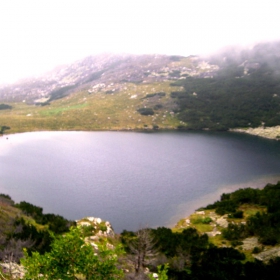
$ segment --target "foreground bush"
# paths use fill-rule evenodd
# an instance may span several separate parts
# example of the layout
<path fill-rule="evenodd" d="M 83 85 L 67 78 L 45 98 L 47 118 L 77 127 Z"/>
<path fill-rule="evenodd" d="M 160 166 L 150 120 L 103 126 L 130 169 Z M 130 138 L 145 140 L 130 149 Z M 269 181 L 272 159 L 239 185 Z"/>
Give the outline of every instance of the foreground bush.
<path fill-rule="evenodd" d="M 25 253 L 25 258 L 21 261 L 26 270 L 26 273 L 24 279 L 28 280 L 35 279 L 53 279 L 51 280 L 60 279 L 80 279 L 78 277 L 82 277 L 81 279 L 89 279 L 87 280 L 96 279 L 106 279 L 110 280 L 117 279 L 121 279 L 123 273 L 116 267 L 117 257 L 116 250 L 108 250 L 106 244 L 100 248 L 97 255 L 90 244 L 85 243 L 81 230 L 78 228 L 71 228 L 71 231 L 62 236 L 56 237 L 51 246 L 51 251 L 41 255 L 37 252 L 32 253 L 32 257 Z"/>

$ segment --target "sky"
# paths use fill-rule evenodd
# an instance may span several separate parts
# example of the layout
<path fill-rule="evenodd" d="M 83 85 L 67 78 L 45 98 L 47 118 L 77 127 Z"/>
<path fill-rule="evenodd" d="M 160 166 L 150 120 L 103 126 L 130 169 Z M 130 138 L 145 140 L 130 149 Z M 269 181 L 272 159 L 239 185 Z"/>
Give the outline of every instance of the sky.
<path fill-rule="evenodd" d="M 23 0 L 0 0 L 0 83 L 13 82 L 21 78 L 42 74 L 59 65 L 70 63 L 90 55 L 105 53 L 160 54 L 181 55 L 186 56 L 190 55 L 211 53 L 229 45 L 239 45 L 250 46 L 260 41 L 280 39 L 280 0 L 274 0 L 156 0 Z"/>

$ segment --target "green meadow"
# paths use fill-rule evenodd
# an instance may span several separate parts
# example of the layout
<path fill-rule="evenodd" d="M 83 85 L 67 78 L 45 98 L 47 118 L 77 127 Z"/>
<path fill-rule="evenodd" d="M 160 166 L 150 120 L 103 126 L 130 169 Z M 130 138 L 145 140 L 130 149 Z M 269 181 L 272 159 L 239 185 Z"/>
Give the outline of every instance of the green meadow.
<path fill-rule="evenodd" d="M 110 94 L 100 91 L 101 92 L 90 93 L 86 90 L 80 90 L 60 99 L 52 101 L 49 105 L 42 106 L 38 105 L 27 104 L 23 102 L 19 103 L 7 103 L 13 107 L 7 110 L 0 110 L 0 124 L 8 126 L 11 128 L 7 133 L 25 132 L 30 131 L 63 130 L 82 130 L 86 131 L 103 130 L 135 130 L 152 129 L 156 127 L 160 129 L 175 129 L 180 123 L 173 110 L 176 106 L 174 102 L 170 97 L 170 91 L 179 90 L 179 87 L 170 86 L 168 81 L 163 83 L 147 84 L 123 84 L 121 89 L 117 93 Z M 137 110 L 143 107 L 152 107 L 159 105 L 152 115 L 141 115 Z M 165 96 L 149 98 L 145 98 L 147 94 L 156 93 L 159 92 L 166 92 Z"/>

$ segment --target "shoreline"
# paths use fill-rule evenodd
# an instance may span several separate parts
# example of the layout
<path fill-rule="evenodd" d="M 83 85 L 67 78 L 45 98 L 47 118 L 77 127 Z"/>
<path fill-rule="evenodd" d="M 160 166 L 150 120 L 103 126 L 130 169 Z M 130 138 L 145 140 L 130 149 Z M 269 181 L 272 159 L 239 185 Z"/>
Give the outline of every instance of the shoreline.
<path fill-rule="evenodd" d="M 176 223 L 182 218 L 191 214 L 197 209 L 215 201 L 220 198 L 220 194 L 227 192 L 231 192 L 241 188 L 251 187 L 252 188 L 263 188 L 266 184 L 271 183 L 276 183 L 280 178 L 279 170 L 275 170 L 272 175 L 264 176 L 258 178 L 253 180 L 236 184 L 228 184 L 216 186 L 216 191 L 215 189 L 210 193 L 206 195 L 202 195 L 197 199 L 193 201 L 185 201 L 180 204 L 176 204 L 175 207 L 176 212 L 170 217 L 163 221 L 165 223 L 161 226 L 167 226 L 173 228 Z M 0 151 L 2 155 L 7 153 L 23 141 L 28 142 L 34 136 L 29 132 L 24 133 L 18 133 L 13 136 L 9 137 L 9 140 L 4 139 L 7 137 L 0 138 L 1 145 L 0 146 Z M 35 140 L 49 139 L 49 136 L 53 135 L 56 133 L 60 134 L 64 134 L 87 133 L 93 131 L 38 131 L 34 134 L 38 134 Z M 160 130 L 154 133 L 164 133 Z M 104 131 L 108 134 L 113 131 Z"/>
<path fill-rule="evenodd" d="M 266 185 L 271 184 L 277 184 L 280 180 L 280 174 L 274 175 L 264 176 L 254 180 L 237 184 L 231 184 L 225 185 L 213 192 L 190 202 L 183 203 L 178 205 L 178 213 L 169 219 L 166 223 L 167 227 L 172 229 L 175 228 L 178 223 L 182 220 L 187 218 L 201 208 L 205 207 L 209 204 L 211 204 L 220 199 L 220 196 L 224 193 L 231 193 L 240 189 L 252 188 L 253 189 L 263 189 Z M 181 215 L 179 213 L 180 212 L 182 213 L 184 210 L 185 214 Z"/>
<path fill-rule="evenodd" d="M 171 132 L 175 131 L 179 132 L 196 131 L 207 131 L 205 130 L 182 129 L 172 127 L 168 128 L 159 128 L 155 129 L 151 128 L 142 128 L 144 129 L 138 128 L 107 129 L 85 130 L 73 130 L 69 129 L 61 130 L 42 130 L 38 129 L 26 131 L 8 131 L 4 134 L 0 134 L 0 139 L 6 137 L 6 138 L 10 135 L 25 133 L 40 132 L 105 132 L 109 131 L 116 132 L 144 132 L 148 133 L 159 132 Z M 237 133 L 248 134 L 254 136 L 256 136 L 267 139 L 279 141 L 280 139 L 280 125 L 273 127 L 265 127 L 263 126 L 255 128 L 233 128 L 224 132 L 232 132 Z M 206 130 L 209 131 L 218 132 L 220 131 L 214 130 Z"/>
<path fill-rule="evenodd" d="M 271 127 L 267 127 L 261 126 L 262 127 L 252 128 L 240 128 L 230 129 L 229 132 L 235 132 L 240 133 L 247 134 L 264 138 L 279 141 L 280 139 L 280 126 Z"/>

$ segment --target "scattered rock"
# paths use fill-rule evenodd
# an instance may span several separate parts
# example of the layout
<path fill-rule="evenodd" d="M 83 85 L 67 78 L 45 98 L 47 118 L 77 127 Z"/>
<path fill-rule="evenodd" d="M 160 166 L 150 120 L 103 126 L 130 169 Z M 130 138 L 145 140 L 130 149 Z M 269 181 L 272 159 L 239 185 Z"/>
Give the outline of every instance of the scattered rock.
<path fill-rule="evenodd" d="M 24 272 L 24 267 L 16 263 L 10 262 L 6 262 L 8 263 L 0 263 L 0 265 L 4 273 L 10 274 L 12 275 L 12 279 L 22 279 L 24 276 L 25 270 Z"/>
<path fill-rule="evenodd" d="M 206 232 L 206 233 L 208 236 L 213 237 L 217 235 L 220 235 L 221 233 L 221 231 L 218 231 L 216 227 L 214 227 L 213 231 L 209 232 Z"/>
<path fill-rule="evenodd" d="M 258 242 L 258 238 L 256 237 L 251 237 L 247 238 L 243 240 L 242 239 L 243 244 L 242 246 L 243 250 L 251 250 L 256 247 L 260 246 L 260 244 Z"/>
<path fill-rule="evenodd" d="M 97 240 L 99 236 L 100 237 L 114 237 L 115 235 L 115 234 L 111 225 L 110 222 L 106 221 L 104 221 L 100 218 L 90 217 L 86 217 L 82 219 L 77 221 L 76 222 L 78 226 L 91 226 L 94 228 L 93 232 L 94 234 L 95 235 L 90 237 L 91 240 Z M 93 237 L 96 236 L 97 238 Z"/>
<path fill-rule="evenodd" d="M 223 216 L 219 218 L 216 220 L 216 222 L 217 224 L 222 227 L 225 228 L 228 226 L 228 222 L 226 218 L 228 216 Z"/>
<path fill-rule="evenodd" d="M 266 262 L 273 258 L 280 257 L 280 247 L 276 247 L 269 249 L 262 252 L 258 254 L 253 254 L 254 257 L 259 260 L 262 261 Z"/>
<path fill-rule="evenodd" d="M 270 139 L 275 139 L 279 140 L 280 130 L 280 126 L 268 127 L 264 127 L 263 125 L 261 126 L 256 128 L 240 129 L 231 129 L 230 131 L 245 133 L 262 137 Z"/>

